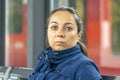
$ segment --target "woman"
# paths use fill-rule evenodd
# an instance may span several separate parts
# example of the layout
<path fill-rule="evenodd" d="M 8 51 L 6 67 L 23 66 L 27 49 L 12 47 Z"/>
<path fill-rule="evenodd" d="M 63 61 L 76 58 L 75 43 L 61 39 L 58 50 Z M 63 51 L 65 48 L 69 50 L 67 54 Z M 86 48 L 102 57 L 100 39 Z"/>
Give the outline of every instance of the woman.
<path fill-rule="evenodd" d="M 62 7 L 52 11 L 48 19 L 47 27 L 48 25 L 47 34 L 48 42 L 50 47 L 49 47 L 42 51 L 38 57 L 39 62 L 35 68 L 33 73 L 30 76 L 30 80 L 102 80 L 98 69 L 95 63 L 87 57 L 87 51 L 84 45 L 79 41 L 81 37 L 82 33 L 82 22 L 78 15 L 78 13 L 72 8 L 66 7 Z"/>

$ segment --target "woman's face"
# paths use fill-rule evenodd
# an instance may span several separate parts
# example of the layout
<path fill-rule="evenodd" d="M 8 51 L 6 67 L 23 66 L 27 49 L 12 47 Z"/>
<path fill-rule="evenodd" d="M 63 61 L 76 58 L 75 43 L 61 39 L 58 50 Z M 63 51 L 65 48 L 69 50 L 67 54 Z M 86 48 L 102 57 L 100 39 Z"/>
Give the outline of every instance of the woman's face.
<path fill-rule="evenodd" d="M 79 34 L 77 31 L 77 25 L 75 20 L 72 14 L 67 11 L 58 11 L 54 13 L 50 18 L 50 20 L 48 24 L 48 29 L 47 33 L 48 37 L 48 42 L 50 46 L 51 46 L 53 50 L 64 50 L 72 47 L 76 45 L 77 44 L 77 40 L 79 40 L 81 36 L 81 31 Z"/>

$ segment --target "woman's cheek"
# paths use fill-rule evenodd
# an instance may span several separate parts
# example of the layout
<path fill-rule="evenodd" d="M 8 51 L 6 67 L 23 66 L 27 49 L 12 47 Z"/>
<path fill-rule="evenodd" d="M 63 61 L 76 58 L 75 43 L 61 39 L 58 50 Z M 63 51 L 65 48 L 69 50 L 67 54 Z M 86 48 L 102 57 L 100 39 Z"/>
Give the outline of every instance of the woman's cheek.
<path fill-rule="evenodd" d="M 48 37 L 49 43 L 52 43 L 54 39 L 54 33 L 50 33 L 52 32 L 48 33 Z"/>

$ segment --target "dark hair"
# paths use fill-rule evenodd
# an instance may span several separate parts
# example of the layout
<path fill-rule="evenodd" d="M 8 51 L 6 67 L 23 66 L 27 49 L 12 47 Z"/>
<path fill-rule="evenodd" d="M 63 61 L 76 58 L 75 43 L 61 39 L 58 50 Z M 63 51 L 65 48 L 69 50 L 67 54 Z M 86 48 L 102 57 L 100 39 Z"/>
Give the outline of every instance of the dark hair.
<path fill-rule="evenodd" d="M 55 9 L 50 13 L 47 23 L 47 27 L 50 20 L 50 18 L 55 12 L 60 11 L 67 11 L 71 13 L 72 15 L 73 13 L 73 16 L 77 24 L 78 32 L 78 34 L 81 30 L 82 32 L 82 21 L 79 16 L 77 12 L 74 8 L 70 7 L 62 7 Z M 81 50 L 85 56 L 88 56 L 88 54 L 86 46 L 80 41 L 80 40 L 76 43 L 80 46 Z"/>

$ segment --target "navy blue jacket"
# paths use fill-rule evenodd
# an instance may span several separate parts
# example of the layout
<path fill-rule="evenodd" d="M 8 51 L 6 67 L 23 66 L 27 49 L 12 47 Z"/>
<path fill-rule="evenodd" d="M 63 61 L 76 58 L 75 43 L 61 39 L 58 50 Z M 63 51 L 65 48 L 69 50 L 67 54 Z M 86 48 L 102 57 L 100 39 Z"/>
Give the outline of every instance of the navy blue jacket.
<path fill-rule="evenodd" d="M 30 80 L 102 80 L 101 76 L 100 75 L 99 71 L 95 63 L 87 57 L 83 55 L 83 53 L 81 51 L 79 46 L 76 46 L 69 49 L 60 51 L 51 50 L 53 49 L 49 48 L 48 48 L 41 52 L 38 58 L 39 62 L 36 66 L 33 73 L 30 76 Z"/>

